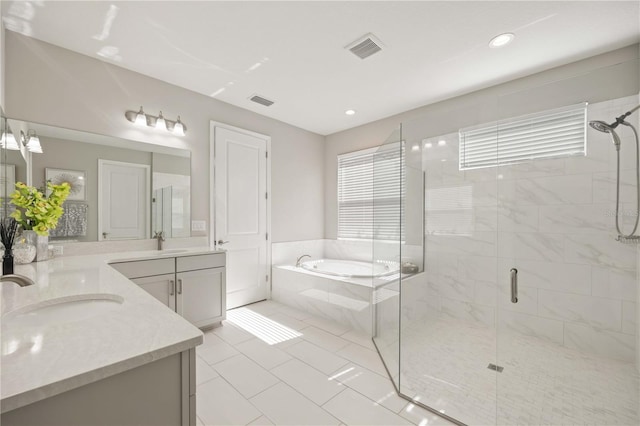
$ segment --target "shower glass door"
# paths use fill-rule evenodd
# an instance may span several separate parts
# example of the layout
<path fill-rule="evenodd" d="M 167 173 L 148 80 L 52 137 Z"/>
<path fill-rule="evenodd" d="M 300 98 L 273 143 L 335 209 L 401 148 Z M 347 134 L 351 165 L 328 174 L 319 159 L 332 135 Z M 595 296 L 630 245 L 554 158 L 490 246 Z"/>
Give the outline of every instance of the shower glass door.
<path fill-rule="evenodd" d="M 404 152 L 402 140 L 402 129 L 399 125 L 373 155 L 372 188 L 372 204 L 370 208 L 373 219 L 372 259 L 374 264 L 397 265 L 400 258 L 402 227 L 403 179 L 403 160 Z M 399 388 L 400 337 L 400 290 L 399 273 L 372 279 L 373 333 L 373 340 L 396 390 Z"/>
<path fill-rule="evenodd" d="M 610 136 L 591 129 L 584 121 L 601 120 L 608 122 L 638 104 L 638 61 L 631 61 L 552 83 L 500 96 L 498 101 L 499 115 L 497 126 L 498 151 L 497 318 L 497 410 L 496 423 L 502 425 L 574 424 L 637 425 L 639 404 L 636 336 L 637 310 L 637 246 L 616 242 L 615 217 L 616 177 L 616 152 Z M 633 133 L 623 128 L 621 134 L 621 224 L 630 231 L 636 216 L 635 151 Z M 638 124 L 638 116 L 632 116 L 633 124 Z"/>
<path fill-rule="evenodd" d="M 400 352 L 400 392 L 420 405 L 458 422 L 469 424 L 496 424 L 496 372 L 487 367 L 496 363 L 496 332 L 495 325 L 497 246 L 497 168 L 483 166 L 496 160 L 496 131 L 483 135 L 482 143 L 466 150 L 460 148 L 459 129 L 496 119 L 497 101 L 496 97 L 460 104 L 454 115 L 449 111 L 403 123 L 402 132 L 407 154 L 407 187 L 421 188 L 416 191 L 408 191 L 405 216 L 408 242 L 402 248 L 410 249 L 409 239 L 423 239 L 424 270 L 416 274 L 403 274 L 401 278 Z M 408 225 L 412 222 L 422 221 L 422 231 Z M 464 162 L 473 153 L 477 163 Z"/>

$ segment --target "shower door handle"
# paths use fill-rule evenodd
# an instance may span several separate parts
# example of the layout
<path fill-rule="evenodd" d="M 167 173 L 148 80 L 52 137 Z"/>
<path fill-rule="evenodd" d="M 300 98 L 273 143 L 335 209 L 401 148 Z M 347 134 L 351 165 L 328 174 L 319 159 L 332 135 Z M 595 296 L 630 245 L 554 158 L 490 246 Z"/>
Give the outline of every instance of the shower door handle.
<path fill-rule="evenodd" d="M 518 278 L 517 273 L 518 275 L 518 271 L 515 267 L 510 270 L 510 276 L 511 298 L 511 302 L 513 303 L 517 303 L 518 301 Z"/>

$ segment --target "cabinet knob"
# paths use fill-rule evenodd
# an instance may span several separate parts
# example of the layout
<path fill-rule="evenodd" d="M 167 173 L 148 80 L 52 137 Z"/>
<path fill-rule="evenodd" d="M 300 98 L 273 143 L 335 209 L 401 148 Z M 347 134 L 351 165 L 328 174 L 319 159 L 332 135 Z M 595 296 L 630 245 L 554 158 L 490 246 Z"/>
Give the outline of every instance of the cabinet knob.
<path fill-rule="evenodd" d="M 178 294 L 182 294 L 183 288 L 183 286 L 182 279 L 178 279 L 178 291 L 177 289 Z"/>
<path fill-rule="evenodd" d="M 170 280 L 170 294 L 172 297 L 175 293 L 175 282 L 174 280 Z"/>

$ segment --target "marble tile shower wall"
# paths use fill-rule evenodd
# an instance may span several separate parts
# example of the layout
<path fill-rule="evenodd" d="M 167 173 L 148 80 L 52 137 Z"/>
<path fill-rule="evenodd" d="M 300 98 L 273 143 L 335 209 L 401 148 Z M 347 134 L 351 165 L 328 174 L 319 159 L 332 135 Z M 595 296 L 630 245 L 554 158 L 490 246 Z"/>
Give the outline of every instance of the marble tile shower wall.
<path fill-rule="evenodd" d="M 458 133 L 437 138 L 447 140 L 446 146 L 433 145 L 422 152 L 426 173 L 426 259 L 427 283 L 413 303 L 424 306 L 422 320 L 428 315 L 475 322 L 506 332 L 523 333 L 567 347 L 620 360 L 635 362 L 637 311 L 636 247 L 615 241 L 616 152 L 609 136 L 588 128 L 586 156 L 533 161 L 517 165 L 462 172 L 458 170 Z M 635 154 L 631 130 L 625 129 L 622 133 L 621 177 L 622 223 L 625 231 L 630 233 L 635 217 Z M 587 118 L 607 121 L 638 104 L 638 95 L 589 105 Z M 519 303 L 511 304 L 509 292 L 509 271 L 513 266 L 519 270 Z"/>

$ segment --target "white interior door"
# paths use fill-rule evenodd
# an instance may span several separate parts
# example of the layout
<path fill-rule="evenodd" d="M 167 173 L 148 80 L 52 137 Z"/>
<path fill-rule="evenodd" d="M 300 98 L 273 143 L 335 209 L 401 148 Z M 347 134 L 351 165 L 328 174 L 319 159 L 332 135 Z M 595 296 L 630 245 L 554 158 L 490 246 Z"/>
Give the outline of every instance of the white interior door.
<path fill-rule="evenodd" d="M 227 309 L 266 299 L 268 295 L 268 239 L 267 218 L 268 214 L 267 195 L 267 139 L 254 135 L 222 127 L 212 126 L 214 135 L 214 152 L 215 228 L 213 236 L 219 247 L 227 250 L 226 272 L 227 282 Z"/>
<path fill-rule="evenodd" d="M 98 221 L 99 229 L 98 240 L 106 240 L 140 239 L 149 238 L 149 225 L 150 185 L 150 165 L 127 163 L 98 159 L 99 179 L 98 178 L 99 205 Z"/>

